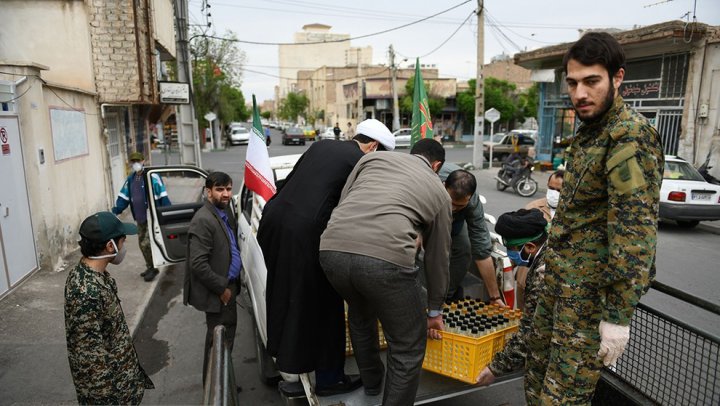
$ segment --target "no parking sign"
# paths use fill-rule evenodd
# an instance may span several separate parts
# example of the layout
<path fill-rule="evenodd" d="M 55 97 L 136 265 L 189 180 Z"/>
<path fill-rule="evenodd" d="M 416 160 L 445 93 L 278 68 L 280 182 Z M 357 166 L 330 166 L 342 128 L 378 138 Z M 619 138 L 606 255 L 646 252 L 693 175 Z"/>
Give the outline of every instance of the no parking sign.
<path fill-rule="evenodd" d="M 0 127 L 0 141 L 3 155 L 9 155 L 10 153 L 10 146 L 8 143 L 8 136 L 7 131 L 5 127 Z"/>

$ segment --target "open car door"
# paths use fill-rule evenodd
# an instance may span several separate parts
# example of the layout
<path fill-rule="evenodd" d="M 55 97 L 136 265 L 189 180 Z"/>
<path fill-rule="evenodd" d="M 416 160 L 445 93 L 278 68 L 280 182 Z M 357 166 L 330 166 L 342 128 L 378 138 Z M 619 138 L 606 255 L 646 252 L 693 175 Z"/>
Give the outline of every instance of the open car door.
<path fill-rule="evenodd" d="M 147 167 L 144 174 L 147 185 L 152 185 L 147 188 L 149 210 L 148 223 L 154 268 L 161 266 L 184 261 L 186 257 L 188 227 L 195 213 L 205 202 L 204 186 L 207 172 L 199 168 L 190 166 Z"/>

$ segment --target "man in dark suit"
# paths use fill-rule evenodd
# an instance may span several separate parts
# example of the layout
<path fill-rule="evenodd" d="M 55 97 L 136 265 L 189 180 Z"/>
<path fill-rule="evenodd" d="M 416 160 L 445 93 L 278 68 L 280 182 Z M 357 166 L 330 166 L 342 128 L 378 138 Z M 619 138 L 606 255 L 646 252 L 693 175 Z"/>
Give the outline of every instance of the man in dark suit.
<path fill-rule="evenodd" d="M 207 177 L 205 187 L 207 201 L 195 214 L 190 224 L 188 235 L 187 259 L 184 283 L 183 302 L 205 312 L 207 328 L 204 351 L 203 376 L 203 384 L 206 380 L 209 354 L 212 344 L 214 327 L 223 324 L 226 329 L 226 336 L 231 351 L 233 346 L 237 322 L 237 307 L 234 299 L 239 292 L 241 264 L 240 251 L 236 238 L 237 234 L 237 221 L 229 206 L 232 194 L 232 179 L 224 172 L 213 172 Z"/>
<path fill-rule="evenodd" d="M 362 385 L 358 376 L 347 376 L 344 372 L 345 347 L 344 301 L 331 286 L 324 274 L 318 260 L 320 237 L 338 201 L 347 177 L 357 162 L 364 154 L 378 150 L 394 150 L 394 138 L 386 126 L 377 120 L 369 119 L 356 126 L 358 134 L 350 141 L 327 140 L 316 142 L 303 155 L 276 194 L 265 206 L 257 237 L 263 252 L 267 270 L 266 292 L 268 336 L 267 348 L 281 371 L 295 374 L 316 371 L 316 393 L 321 396 L 343 393 L 357 389 Z"/>

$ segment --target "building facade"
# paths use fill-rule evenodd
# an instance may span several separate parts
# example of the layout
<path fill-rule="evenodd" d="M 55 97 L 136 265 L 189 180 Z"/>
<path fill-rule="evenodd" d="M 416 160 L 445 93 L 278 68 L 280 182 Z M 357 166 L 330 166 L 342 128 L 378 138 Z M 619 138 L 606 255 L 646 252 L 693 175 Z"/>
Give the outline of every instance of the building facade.
<path fill-rule="evenodd" d="M 288 93 L 298 91 L 298 72 L 304 70 L 314 70 L 324 66 L 338 67 L 362 65 L 370 65 L 372 61 L 372 47 L 352 48 L 349 40 L 350 34 L 330 33 L 332 26 L 316 23 L 304 25 L 301 32 L 295 33 L 293 44 L 279 45 L 279 70 L 280 82 L 277 101 L 286 97 Z"/>
<path fill-rule="evenodd" d="M 77 230 L 83 218 L 94 212 L 110 208 L 127 172 L 126 164 L 128 151 L 140 151 L 149 156 L 149 129 L 161 116 L 170 114 L 158 102 L 158 83 L 162 61 L 173 60 L 175 49 L 173 0 L 8 0 L 2 3 L 4 22 L 0 27 L 0 78 L 0 139 L 2 146 L 0 165 L 3 174 L 0 187 L 13 193 L 2 193 L 0 204 L 7 213 L 0 222 L 0 296 L 38 268 L 53 269 L 62 265 L 62 258 L 77 247 Z"/>
<path fill-rule="evenodd" d="M 696 165 L 702 164 L 709 155 L 717 177 L 720 160 L 720 77 L 720 27 L 697 24 L 687 24 L 681 21 L 672 21 L 632 30 L 613 33 L 624 49 L 627 61 L 625 77 L 619 91 L 625 101 L 650 120 L 661 136 L 665 154 L 681 156 Z M 516 64 L 532 70 L 532 79 L 540 83 L 539 128 L 537 155 L 539 160 L 550 161 L 563 150 L 562 141 L 574 135 L 579 122 L 576 118 L 569 99 L 561 64 L 563 56 L 573 43 L 566 43 L 514 55 Z"/>

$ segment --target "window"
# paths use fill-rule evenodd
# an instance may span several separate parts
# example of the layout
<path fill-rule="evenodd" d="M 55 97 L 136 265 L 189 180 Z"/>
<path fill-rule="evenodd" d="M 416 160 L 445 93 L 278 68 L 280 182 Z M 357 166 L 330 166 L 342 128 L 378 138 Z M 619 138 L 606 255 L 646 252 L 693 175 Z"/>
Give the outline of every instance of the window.
<path fill-rule="evenodd" d="M 670 161 L 666 161 L 663 176 L 664 179 L 682 180 L 699 181 L 704 181 L 704 178 L 691 166 L 686 162 Z"/>
<path fill-rule="evenodd" d="M 192 171 L 168 171 L 162 173 L 162 177 L 158 172 L 151 176 L 157 176 L 165 186 L 169 199 L 172 205 L 192 204 L 202 204 L 205 200 L 204 188 L 205 184 L 205 178 L 200 173 Z"/>

